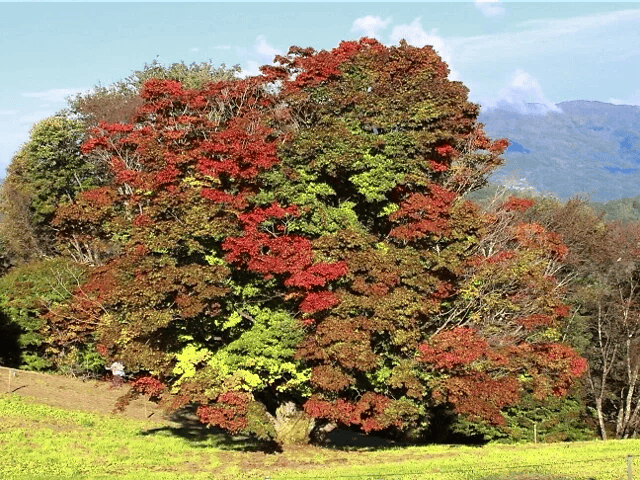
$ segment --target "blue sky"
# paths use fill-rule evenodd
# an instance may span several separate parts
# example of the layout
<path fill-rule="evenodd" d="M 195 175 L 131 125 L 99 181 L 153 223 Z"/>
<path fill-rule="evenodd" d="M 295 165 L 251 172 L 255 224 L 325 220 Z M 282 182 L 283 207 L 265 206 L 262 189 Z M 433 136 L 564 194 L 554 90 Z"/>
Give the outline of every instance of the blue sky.
<path fill-rule="evenodd" d="M 19 146 L 27 140 L 31 125 L 65 107 L 65 97 L 100 84 L 111 84 L 157 58 L 161 63 L 212 61 L 229 65 L 240 64 L 246 73 L 255 73 L 259 65 L 271 62 L 275 54 L 286 52 L 291 44 L 329 50 L 341 41 L 372 35 L 389 46 L 404 38 L 413 45 L 432 45 L 451 67 L 451 79 L 461 80 L 470 90 L 470 98 L 488 109 L 506 102 L 525 111 L 527 102 L 541 103 L 553 111 L 557 102 L 580 99 L 640 106 L 640 3 L 636 2 L 537 2 L 305 3 L 258 3 L 0 3 L 0 63 L 3 73 L 0 77 L 0 178 Z"/>

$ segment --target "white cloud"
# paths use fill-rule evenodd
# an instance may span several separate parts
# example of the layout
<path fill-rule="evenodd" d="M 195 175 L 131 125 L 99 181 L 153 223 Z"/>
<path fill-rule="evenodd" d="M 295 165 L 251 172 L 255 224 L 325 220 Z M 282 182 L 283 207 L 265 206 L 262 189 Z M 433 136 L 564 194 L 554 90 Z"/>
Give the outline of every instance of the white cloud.
<path fill-rule="evenodd" d="M 398 43 L 401 39 L 405 39 L 408 44 L 418 47 L 422 47 L 428 45 L 432 46 L 444 61 L 449 65 L 450 69 L 449 80 L 459 80 L 460 76 L 458 72 L 452 68 L 452 58 L 451 51 L 445 43 L 444 39 L 437 34 L 437 29 L 433 29 L 427 33 L 423 28 L 421 24 L 420 17 L 418 17 L 409 24 L 398 25 L 393 27 L 390 38 L 393 43 Z"/>
<path fill-rule="evenodd" d="M 505 10 L 503 6 L 501 6 L 499 0 L 474 0 L 474 4 L 477 9 L 486 17 L 496 17 L 504 14 Z"/>
<path fill-rule="evenodd" d="M 596 53 L 600 58 L 638 55 L 637 36 L 637 25 L 640 20 L 640 9 L 581 16 L 564 19 L 543 19 L 526 21 L 517 24 L 515 30 L 493 34 L 468 37 L 447 37 L 447 43 L 454 54 L 456 61 L 461 65 L 482 65 L 486 66 L 486 62 L 497 63 L 511 59 L 557 56 L 563 54 L 573 55 L 578 54 L 592 56 Z"/>
<path fill-rule="evenodd" d="M 256 76 L 261 74 L 259 68 L 261 64 L 254 60 L 249 60 L 245 62 L 247 68 L 243 67 L 238 75 L 243 78 L 250 76 Z"/>
<path fill-rule="evenodd" d="M 199 48 L 198 47 L 194 47 L 189 50 L 193 52 L 198 52 L 199 50 Z"/>
<path fill-rule="evenodd" d="M 229 45 L 219 45 L 212 47 L 217 50 L 230 50 L 231 48 L 231 46 Z"/>
<path fill-rule="evenodd" d="M 538 81 L 528 73 L 521 69 L 517 69 L 512 75 L 507 86 L 501 89 L 498 93 L 497 98 L 485 100 L 482 105 L 488 109 L 499 108 L 516 111 L 523 114 L 545 114 L 549 112 L 561 112 L 561 109 L 552 102 L 546 98 Z"/>
<path fill-rule="evenodd" d="M 281 51 L 272 46 L 268 44 L 264 35 L 260 35 L 256 38 L 256 42 L 254 45 L 254 50 L 262 60 L 271 63 L 276 55 L 282 55 Z"/>
<path fill-rule="evenodd" d="M 377 38 L 379 30 L 384 30 L 391 22 L 391 18 L 383 19 L 378 16 L 366 15 L 368 16 L 357 18 L 352 25 L 351 32 L 356 33 L 361 32 L 365 37 Z"/>
<path fill-rule="evenodd" d="M 595 28 L 608 27 L 615 24 L 631 21 L 636 22 L 640 19 L 640 9 L 633 9 L 631 10 L 624 10 L 574 17 L 566 19 L 537 19 L 525 21 L 520 24 L 521 27 L 536 30 L 543 30 L 556 33 L 558 35 L 573 34 L 578 32 Z"/>
<path fill-rule="evenodd" d="M 418 47 L 429 45 L 433 47 L 443 59 L 449 63 L 451 59 L 451 55 L 442 38 L 437 33 L 437 29 L 433 29 L 428 33 L 424 30 L 418 17 L 412 21 L 409 25 L 404 24 L 393 27 L 390 37 L 393 43 L 397 43 L 403 38 L 411 45 Z"/>
<path fill-rule="evenodd" d="M 611 98 L 609 99 L 609 103 L 620 105 L 627 105 L 640 106 L 640 90 L 637 90 L 631 95 L 625 99 Z"/>
<path fill-rule="evenodd" d="M 236 47 L 237 54 L 241 57 L 245 59 L 240 75 L 242 77 L 257 75 L 260 75 L 259 67 L 266 64 L 272 64 L 275 56 L 284 54 L 279 50 L 268 43 L 264 35 L 258 35 L 252 47 L 248 49 L 244 47 Z"/>
<path fill-rule="evenodd" d="M 66 98 L 79 92 L 87 90 L 86 88 L 63 88 L 61 89 L 50 89 L 45 91 L 35 92 L 29 92 L 21 93 L 21 96 L 28 98 L 36 98 L 46 102 L 57 103 L 64 103 Z"/>

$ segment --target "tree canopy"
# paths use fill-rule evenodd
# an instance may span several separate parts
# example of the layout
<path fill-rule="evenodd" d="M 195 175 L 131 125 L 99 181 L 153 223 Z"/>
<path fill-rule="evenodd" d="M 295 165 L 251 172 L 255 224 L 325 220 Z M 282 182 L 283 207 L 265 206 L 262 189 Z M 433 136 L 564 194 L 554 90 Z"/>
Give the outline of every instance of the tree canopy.
<path fill-rule="evenodd" d="M 434 409 L 445 406 L 471 419 L 496 424 L 504 421 L 500 410 L 517 403 L 523 394 L 563 396 L 587 365 L 556 333 L 569 312 L 553 274 L 568 253 L 560 237 L 520 215 L 531 205 L 513 198 L 492 214 L 483 213 L 462 195 L 484 184 L 488 174 L 501 163 L 507 140 L 488 140 L 476 118 L 480 108 L 467 100 L 467 88 L 448 78 L 448 68 L 431 47 L 386 46 L 366 38 L 326 51 L 294 47 L 258 76 L 185 86 L 177 80 L 151 78 L 143 84 L 137 109 L 129 122 L 96 124 L 81 151 L 106 158 L 111 174 L 107 184 L 80 192 L 73 203 L 59 206 L 54 223 L 62 243 L 73 239 L 103 259 L 71 302 L 51 314 L 51 327 L 68 343 L 97 337 L 97 350 L 109 361 L 120 360 L 136 377 L 132 389 L 175 406 L 196 402 L 201 421 L 235 431 L 245 430 L 286 443 L 281 425 L 287 415 L 304 420 L 304 435 L 315 425 L 334 422 L 370 431 L 427 428 Z"/>

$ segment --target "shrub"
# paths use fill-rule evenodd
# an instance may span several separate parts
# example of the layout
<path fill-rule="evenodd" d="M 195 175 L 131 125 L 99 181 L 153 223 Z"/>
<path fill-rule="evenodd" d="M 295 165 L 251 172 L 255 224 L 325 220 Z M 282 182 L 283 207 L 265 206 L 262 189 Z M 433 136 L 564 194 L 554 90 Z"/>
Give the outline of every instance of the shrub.
<path fill-rule="evenodd" d="M 0 361 L 7 366 L 32 370 L 42 370 L 52 367 L 52 362 L 45 352 L 44 338 L 41 332 L 45 322 L 42 316 L 54 306 L 70 298 L 72 290 L 84 279 L 85 267 L 63 258 L 54 258 L 18 266 L 0 278 L 0 332 L 2 332 L 3 344 L 9 342 Z"/>

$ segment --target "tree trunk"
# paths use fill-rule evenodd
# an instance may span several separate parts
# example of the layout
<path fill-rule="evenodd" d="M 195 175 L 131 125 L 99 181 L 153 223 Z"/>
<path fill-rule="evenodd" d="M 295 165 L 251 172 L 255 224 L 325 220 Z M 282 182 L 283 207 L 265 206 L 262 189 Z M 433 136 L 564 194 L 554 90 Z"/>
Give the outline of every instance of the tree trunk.
<path fill-rule="evenodd" d="M 273 421 L 276 434 L 276 440 L 281 446 L 304 445 L 309 443 L 310 439 L 310 434 L 315 424 L 315 420 L 307 415 L 304 411 L 300 409 L 292 402 L 287 402 L 279 406 L 276 411 L 276 415 Z"/>
<path fill-rule="evenodd" d="M 595 401 L 596 403 L 596 408 L 597 412 L 600 431 L 601 437 L 603 441 L 607 440 L 606 428 L 605 426 L 603 413 L 602 408 L 602 397 L 597 397 Z"/>

